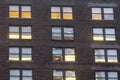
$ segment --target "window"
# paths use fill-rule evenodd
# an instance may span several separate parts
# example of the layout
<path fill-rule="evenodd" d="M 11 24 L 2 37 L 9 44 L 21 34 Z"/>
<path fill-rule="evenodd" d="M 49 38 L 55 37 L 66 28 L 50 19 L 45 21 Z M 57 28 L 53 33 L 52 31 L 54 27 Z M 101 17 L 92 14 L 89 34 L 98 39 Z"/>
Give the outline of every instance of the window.
<path fill-rule="evenodd" d="M 93 28 L 93 40 L 98 41 L 116 41 L 115 33 L 115 29 L 113 28 Z"/>
<path fill-rule="evenodd" d="M 75 73 L 75 71 L 71 70 L 53 70 L 53 80 L 76 80 Z"/>
<path fill-rule="evenodd" d="M 75 52 L 73 48 L 52 48 L 53 61 L 75 61 Z"/>
<path fill-rule="evenodd" d="M 118 62 L 117 54 L 117 50 L 115 49 L 96 49 L 94 50 L 95 58 L 95 62 Z"/>
<path fill-rule="evenodd" d="M 57 7 L 53 6 L 55 7 L 51 7 L 51 19 L 73 19 L 72 8 L 73 7 L 59 7 L 55 6 Z"/>
<path fill-rule="evenodd" d="M 74 40 L 74 32 L 72 27 L 52 27 L 52 40 Z"/>
<path fill-rule="evenodd" d="M 32 39 L 31 30 L 31 26 L 9 26 L 9 39 Z"/>
<path fill-rule="evenodd" d="M 92 20 L 114 20 L 113 8 L 92 8 Z"/>
<path fill-rule="evenodd" d="M 27 61 L 31 61 L 32 59 L 32 48 L 26 47 L 18 48 L 20 47 L 9 47 L 9 60 L 12 61 L 20 61 L 18 60 Z"/>
<path fill-rule="evenodd" d="M 9 8 L 9 18 L 31 18 L 31 6 L 22 6 L 14 5 L 10 5 Z"/>
<path fill-rule="evenodd" d="M 116 72 L 110 72 L 98 71 L 100 72 L 95 72 L 95 80 L 118 80 L 118 73 Z"/>
<path fill-rule="evenodd" d="M 14 69 L 10 69 L 10 80 L 32 80 L 32 70 L 24 70 Z"/>

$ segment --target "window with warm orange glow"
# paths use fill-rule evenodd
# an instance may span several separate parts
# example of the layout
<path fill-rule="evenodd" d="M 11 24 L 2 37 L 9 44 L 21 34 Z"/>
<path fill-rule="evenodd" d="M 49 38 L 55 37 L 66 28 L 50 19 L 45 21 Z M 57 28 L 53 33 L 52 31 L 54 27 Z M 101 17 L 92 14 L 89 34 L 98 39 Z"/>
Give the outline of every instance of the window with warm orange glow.
<path fill-rule="evenodd" d="M 31 18 L 31 6 L 21 6 L 22 10 L 21 11 L 21 18 Z"/>
<path fill-rule="evenodd" d="M 52 40 L 74 40 L 74 31 L 73 27 L 52 27 Z"/>
<path fill-rule="evenodd" d="M 95 51 L 95 62 L 118 62 L 117 54 L 117 50 L 115 49 L 95 49 L 94 53 Z"/>
<path fill-rule="evenodd" d="M 114 28 L 93 28 L 93 40 L 96 41 L 116 41 L 115 30 Z"/>
<path fill-rule="evenodd" d="M 9 8 L 9 18 L 31 18 L 31 6 L 20 6 L 14 5 L 10 5 Z"/>
<path fill-rule="evenodd" d="M 75 52 L 73 48 L 54 48 L 52 49 L 53 61 L 70 61 L 74 62 L 75 60 Z"/>
<path fill-rule="evenodd" d="M 73 70 L 53 70 L 53 80 L 76 80 L 76 78 L 75 71 Z"/>
<path fill-rule="evenodd" d="M 92 20 L 114 20 L 113 8 L 92 8 Z"/>
<path fill-rule="evenodd" d="M 9 8 L 9 17 L 12 18 L 19 18 L 19 6 L 10 5 Z"/>
<path fill-rule="evenodd" d="M 73 19 L 72 7 L 61 7 L 53 6 L 55 7 L 51 7 L 51 19 Z"/>
<path fill-rule="evenodd" d="M 29 26 L 9 26 L 9 39 L 32 39 L 31 31 L 31 27 Z"/>
<path fill-rule="evenodd" d="M 9 73 L 10 77 L 10 79 L 8 80 L 32 80 L 32 70 L 28 69 L 30 70 L 24 69 L 10 69 Z"/>
<path fill-rule="evenodd" d="M 31 61 L 32 59 L 32 49 L 27 47 L 22 48 L 16 47 L 9 47 L 9 60 L 12 61 L 20 61 L 18 60 L 27 61 Z"/>

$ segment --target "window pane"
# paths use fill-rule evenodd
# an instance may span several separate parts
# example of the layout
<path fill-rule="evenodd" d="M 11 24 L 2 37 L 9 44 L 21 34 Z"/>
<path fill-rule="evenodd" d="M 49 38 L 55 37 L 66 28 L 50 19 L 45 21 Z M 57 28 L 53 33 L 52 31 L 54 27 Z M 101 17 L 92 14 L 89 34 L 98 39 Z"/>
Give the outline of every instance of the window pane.
<path fill-rule="evenodd" d="M 107 28 L 109 29 L 105 29 L 105 34 L 115 34 L 115 29 L 113 29 Z"/>
<path fill-rule="evenodd" d="M 51 7 L 51 19 L 61 19 L 60 8 L 61 7 Z"/>
<path fill-rule="evenodd" d="M 11 26 L 9 28 L 9 39 L 19 39 L 19 27 L 15 27 Z"/>
<path fill-rule="evenodd" d="M 59 27 L 53 27 L 52 30 L 52 39 L 59 40 L 61 40 L 61 28 Z"/>
<path fill-rule="evenodd" d="M 12 18 L 19 18 L 19 7 L 17 6 L 9 6 L 9 17 Z"/>
<path fill-rule="evenodd" d="M 58 70 L 53 70 L 53 76 L 63 76 L 63 72 Z"/>
<path fill-rule="evenodd" d="M 17 55 L 9 54 L 9 60 L 15 60 L 15 61 L 19 60 L 19 55 Z"/>
<path fill-rule="evenodd" d="M 104 14 L 104 20 L 114 20 L 114 16 L 111 14 Z"/>
<path fill-rule="evenodd" d="M 22 75 L 25 76 L 32 76 L 32 70 L 22 70 Z"/>
<path fill-rule="evenodd" d="M 23 6 L 21 7 L 22 9 L 22 14 L 21 12 L 22 16 L 20 17 L 25 18 L 31 18 L 31 6 Z"/>
<path fill-rule="evenodd" d="M 19 76 L 20 75 L 20 71 L 18 70 L 10 70 L 10 75 L 13 76 Z"/>
<path fill-rule="evenodd" d="M 100 49 L 99 50 L 95 50 L 95 62 L 105 62 L 105 57 L 104 50 Z"/>
<path fill-rule="evenodd" d="M 101 28 L 93 28 L 93 34 L 103 34 L 103 29 Z"/>
<path fill-rule="evenodd" d="M 27 61 L 31 61 L 32 59 L 32 55 L 22 55 L 22 59 L 20 60 Z"/>
<path fill-rule="evenodd" d="M 104 9 L 104 13 L 113 13 L 113 8 L 104 8 L 103 11 Z"/>
<path fill-rule="evenodd" d="M 67 40 L 73 40 L 74 39 L 73 28 L 64 28 L 64 39 Z"/>
<path fill-rule="evenodd" d="M 9 48 L 9 53 L 18 54 L 19 54 L 19 48 Z"/>
<path fill-rule="evenodd" d="M 92 8 L 92 13 L 101 13 L 101 8 Z"/>
<path fill-rule="evenodd" d="M 10 77 L 10 80 L 20 80 L 20 77 Z"/>
<path fill-rule="evenodd" d="M 75 54 L 74 49 L 67 48 L 66 50 L 65 48 L 65 61 L 75 61 Z"/>
<path fill-rule="evenodd" d="M 107 50 L 108 62 L 118 62 L 117 57 L 117 51 L 115 50 Z"/>
<path fill-rule="evenodd" d="M 32 80 L 32 77 L 23 77 L 22 80 Z"/>
<path fill-rule="evenodd" d="M 25 54 L 31 54 L 32 53 L 32 49 L 30 48 L 22 48 L 22 53 Z"/>
<path fill-rule="evenodd" d="M 118 76 L 117 72 L 108 72 L 108 77 L 112 77 L 117 78 Z"/>

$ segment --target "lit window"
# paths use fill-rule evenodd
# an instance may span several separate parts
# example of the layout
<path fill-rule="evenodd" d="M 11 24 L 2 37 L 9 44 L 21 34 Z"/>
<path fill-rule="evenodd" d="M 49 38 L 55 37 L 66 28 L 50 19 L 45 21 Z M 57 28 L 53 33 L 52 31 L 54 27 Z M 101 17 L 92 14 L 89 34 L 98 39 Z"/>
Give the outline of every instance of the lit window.
<path fill-rule="evenodd" d="M 31 27 L 29 26 L 9 26 L 9 39 L 32 39 L 31 31 Z"/>
<path fill-rule="evenodd" d="M 117 54 L 117 50 L 113 49 L 106 49 L 108 50 L 104 49 L 95 49 L 94 54 L 95 52 L 95 62 L 118 62 Z"/>
<path fill-rule="evenodd" d="M 21 6 L 22 10 L 21 13 L 21 17 L 24 18 L 31 18 L 31 6 Z"/>
<path fill-rule="evenodd" d="M 11 5 L 10 7 L 9 5 L 9 17 L 12 18 L 19 18 L 19 6 L 15 6 Z"/>
<path fill-rule="evenodd" d="M 32 59 L 32 49 L 30 48 L 25 47 L 25 48 L 14 47 L 10 47 L 9 50 L 9 60 L 14 61 L 20 61 L 18 60 L 27 61 L 31 61 Z"/>
<path fill-rule="evenodd" d="M 52 51 L 53 57 L 53 61 L 75 61 L 75 52 L 73 48 L 53 48 Z"/>
<path fill-rule="evenodd" d="M 92 8 L 92 20 L 114 20 L 114 13 L 113 15 L 114 11 L 113 13 L 113 8 Z"/>
<path fill-rule="evenodd" d="M 31 6 L 20 6 L 14 5 L 10 5 L 9 8 L 9 18 L 31 18 Z"/>
<path fill-rule="evenodd" d="M 51 7 L 51 19 L 73 19 L 72 8 L 73 7 Z"/>
<path fill-rule="evenodd" d="M 53 70 L 53 80 L 76 80 L 75 73 L 75 71 L 71 70 Z"/>
<path fill-rule="evenodd" d="M 95 80 L 118 80 L 118 73 L 116 72 L 110 72 L 98 71 L 100 72 L 95 72 Z"/>
<path fill-rule="evenodd" d="M 115 33 L 115 29 L 113 28 L 93 28 L 93 40 L 98 41 L 116 41 Z"/>
<path fill-rule="evenodd" d="M 52 27 L 52 39 L 55 40 L 74 40 L 74 32 L 72 27 Z"/>
<path fill-rule="evenodd" d="M 23 70 L 19 69 L 21 70 L 17 69 L 10 69 L 10 80 L 32 80 L 32 70 Z"/>

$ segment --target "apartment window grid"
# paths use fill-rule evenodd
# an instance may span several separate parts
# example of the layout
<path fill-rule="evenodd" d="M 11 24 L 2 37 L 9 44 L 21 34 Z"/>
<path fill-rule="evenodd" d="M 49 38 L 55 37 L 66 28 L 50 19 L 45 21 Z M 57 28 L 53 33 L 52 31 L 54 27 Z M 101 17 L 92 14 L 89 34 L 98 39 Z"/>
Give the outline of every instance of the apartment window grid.
<path fill-rule="evenodd" d="M 32 48 L 30 47 L 9 47 L 9 61 L 31 61 L 32 59 Z"/>
<path fill-rule="evenodd" d="M 52 27 L 52 40 L 74 40 L 74 28 L 72 27 Z"/>
<path fill-rule="evenodd" d="M 73 48 L 52 48 L 52 60 L 55 61 L 60 61 L 73 62 L 75 61 L 75 49 Z"/>
<path fill-rule="evenodd" d="M 95 62 L 105 62 L 114 63 L 118 62 L 117 51 L 117 49 L 95 49 L 94 52 L 95 58 Z"/>
<path fill-rule="evenodd" d="M 9 26 L 9 39 L 32 39 L 31 28 L 31 26 Z"/>
<path fill-rule="evenodd" d="M 69 19 L 69 20 L 73 19 L 73 14 L 72 7 L 65 7 L 55 6 L 51 6 L 51 19 Z"/>
<path fill-rule="evenodd" d="M 92 10 L 92 20 L 114 20 L 114 13 L 113 8 L 91 8 Z"/>
<path fill-rule="evenodd" d="M 9 5 L 9 18 L 31 18 L 31 6 L 25 5 L 26 6 L 22 5 Z"/>
<path fill-rule="evenodd" d="M 93 40 L 96 41 L 116 41 L 116 33 L 115 28 L 93 28 Z"/>
<path fill-rule="evenodd" d="M 8 80 L 32 80 L 32 70 L 22 69 L 10 69 L 9 73 L 10 77 L 10 79 Z"/>
<path fill-rule="evenodd" d="M 76 78 L 75 71 L 73 70 L 53 70 L 53 80 L 76 80 Z"/>
<path fill-rule="evenodd" d="M 95 74 L 95 80 L 118 80 L 118 72 L 112 72 L 100 71 L 96 71 Z"/>

